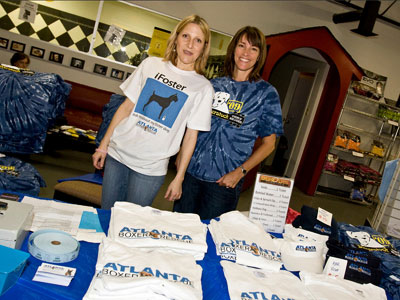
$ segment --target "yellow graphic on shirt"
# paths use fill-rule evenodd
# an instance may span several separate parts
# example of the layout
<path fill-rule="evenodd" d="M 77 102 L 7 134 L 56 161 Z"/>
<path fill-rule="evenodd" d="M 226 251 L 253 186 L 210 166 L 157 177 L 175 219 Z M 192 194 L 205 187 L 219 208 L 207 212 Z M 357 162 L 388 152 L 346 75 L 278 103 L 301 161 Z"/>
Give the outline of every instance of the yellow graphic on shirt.
<path fill-rule="evenodd" d="M 228 100 L 227 103 L 228 108 L 230 113 L 234 112 L 239 113 L 240 113 L 243 106 L 243 102 L 235 100 Z"/>

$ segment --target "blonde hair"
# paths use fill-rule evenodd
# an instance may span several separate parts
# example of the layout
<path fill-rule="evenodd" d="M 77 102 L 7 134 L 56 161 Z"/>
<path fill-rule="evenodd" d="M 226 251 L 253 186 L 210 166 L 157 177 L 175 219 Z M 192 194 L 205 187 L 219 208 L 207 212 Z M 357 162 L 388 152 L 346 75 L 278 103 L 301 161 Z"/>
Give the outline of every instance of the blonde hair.
<path fill-rule="evenodd" d="M 194 69 L 198 74 L 203 74 L 206 65 L 210 50 L 210 46 L 211 34 L 210 29 L 208 23 L 204 19 L 197 15 L 192 15 L 185 18 L 179 22 L 171 34 L 167 42 L 167 46 L 164 57 L 164 61 L 171 61 L 175 66 L 177 63 L 177 52 L 175 51 L 176 43 L 178 37 L 180 32 L 184 29 L 186 25 L 193 23 L 199 26 L 204 35 L 204 47 L 202 52 L 195 62 Z"/>

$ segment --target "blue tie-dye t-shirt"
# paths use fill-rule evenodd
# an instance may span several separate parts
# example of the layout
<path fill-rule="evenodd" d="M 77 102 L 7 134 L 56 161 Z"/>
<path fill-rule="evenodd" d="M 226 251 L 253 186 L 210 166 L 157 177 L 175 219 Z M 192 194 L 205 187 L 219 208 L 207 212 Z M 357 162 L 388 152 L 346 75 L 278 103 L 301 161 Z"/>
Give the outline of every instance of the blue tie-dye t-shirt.
<path fill-rule="evenodd" d="M 214 182 L 224 175 L 232 171 L 242 164 L 251 156 L 254 143 L 257 137 L 265 137 L 274 134 L 278 136 L 283 135 L 281 107 L 278 93 L 272 85 L 262 79 L 256 82 L 243 81 L 238 82 L 229 77 L 222 77 L 211 80 L 215 93 L 212 114 L 211 128 L 210 132 L 199 132 L 195 150 L 188 168 L 188 173 L 201 180 Z"/>

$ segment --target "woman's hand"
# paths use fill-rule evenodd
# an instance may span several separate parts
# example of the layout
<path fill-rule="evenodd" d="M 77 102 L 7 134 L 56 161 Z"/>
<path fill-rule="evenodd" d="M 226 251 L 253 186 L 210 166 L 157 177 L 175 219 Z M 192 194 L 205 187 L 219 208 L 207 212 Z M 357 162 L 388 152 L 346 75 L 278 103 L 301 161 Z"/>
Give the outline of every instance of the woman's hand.
<path fill-rule="evenodd" d="M 166 199 L 169 201 L 174 201 L 180 199 L 180 198 L 182 194 L 182 180 L 179 179 L 175 177 L 174 179 L 169 185 L 167 189 L 166 193 L 164 197 Z"/>
<path fill-rule="evenodd" d="M 102 152 L 96 151 L 92 156 L 93 165 L 97 170 L 103 169 L 105 160 L 107 153 L 106 151 Z"/>
<path fill-rule="evenodd" d="M 241 169 L 239 168 L 238 168 L 226 174 L 216 181 L 220 186 L 224 186 L 227 188 L 235 188 L 238 183 L 244 176 L 244 175 Z"/>

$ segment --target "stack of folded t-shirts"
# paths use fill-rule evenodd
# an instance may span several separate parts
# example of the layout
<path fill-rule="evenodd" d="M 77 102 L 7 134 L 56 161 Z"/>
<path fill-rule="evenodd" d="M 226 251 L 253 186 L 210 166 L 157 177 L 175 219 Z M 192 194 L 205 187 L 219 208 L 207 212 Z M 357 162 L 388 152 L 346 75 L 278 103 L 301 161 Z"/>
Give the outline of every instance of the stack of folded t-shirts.
<path fill-rule="evenodd" d="M 160 251 L 193 255 L 196 260 L 201 260 L 207 251 L 206 235 L 207 233 L 207 226 L 202 223 L 198 215 L 194 214 L 186 214 L 159 210 L 151 207 L 145 207 L 127 202 L 116 202 L 111 211 L 111 216 L 108 237 L 117 242 L 125 245 L 131 248 L 140 248 L 146 250 L 156 249 Z"/>
<path fill-rule="evenodd" d="M 313 296 L 311 299 L 322 300 L 336 300 L 340 299 L 351 300 L 368 300 L 372 299 L 377 300 L 387 300 L 385 290 L 372 284 L 361 284 L 348 280 L 322 274 L 315 274 L 304 272 L 300 272 L 300 277 L 305 287 Z"/>
<path fill-rule="evenodd" d="M 371 283 L 379 286 L 381 279 L 382 275 L 382 271 L 380 269 L 380 262 L 381 260 L 377 257 L 373 256 L 373 254 L 365 250 L 348 247 L 339 242 L 335 240 L 330 240 L 326 243 L 329 249 L 327 255 L 327 262 L 330 257 L 334 257 L 346 260 L 346 268 L 344 278 L 350 280 L 360 283 Z"/>
<path fill-rule="evenodd" d="M 231 260 L 243 265 L 255 267 L 270 270 L 277 271 L 282 267 L 282 263 L 279 251 L 279 239 L 273 239 L 264 229 L 258 221 L 251 220 L 238 211 L 231 211 L 220 216 L 219 221 L 214 219 L 210 221 L 209 229 L 216 246 L 217 254 L 223 259 Z"/>
<path fill-rule="evenodd" d="M 263 299 L 269 299 L 281 300 L 285 299 L 308 300 L 313 299 L 298 277 L 287 271 L 282 271 L 284 270 L 274 272 L 265 270 L 258 269 L 240 265 L 229 261 L 221 261 L 225 277 L 227 281 L 230 299 L 233 300 L 256 299 L 262 300 Z"/>
<path fill-rule="evenodd" d="M 290 224 L 286 224 L 283 236 L 283 241 L 280 249 L 282 261 L 286 269 L 292 271 L 305 271 L 315 273 L 322 273 L 326 253 L 328 249 L 325 244 L 329 237 L 328 236 L 319 234 L 299 228 L 295 228 Z"/>
<path fill-rule="evenodd" d="M 99 248 L 98 258 L 96 266 L 96 271 L 88 290 L 83 299 L 90 300 L 105 299 L 128 300 L 160 300 L 173 299 L 177 300 L 198 299 L 202 299 L 201 276 L 202 271 L 200 266 L 196 264 L 193 256 L 189 255 L 166 253 L 158 251 L 153 251 L 147 252 L 140 249 L 130 248 L 120 244 L 107 238 L 103 241 Z"/>

